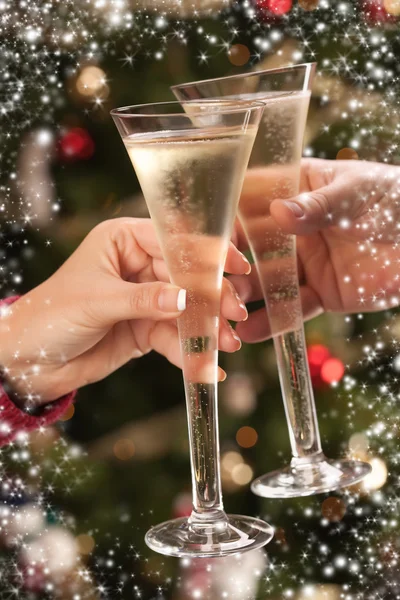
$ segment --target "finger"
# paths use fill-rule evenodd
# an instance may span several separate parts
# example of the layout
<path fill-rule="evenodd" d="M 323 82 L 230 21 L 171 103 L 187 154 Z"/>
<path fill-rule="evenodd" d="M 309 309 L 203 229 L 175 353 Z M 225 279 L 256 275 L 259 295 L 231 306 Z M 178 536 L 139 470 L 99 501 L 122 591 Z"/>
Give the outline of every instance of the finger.
<path fill-rule="evenodd" d="M 319 230 L 333 225 L 337 223 L 339 218 L 339 211 L 337 205 L 346 193 L 346 191 L 341 189 L 336 183 L 312 192 L 300 194 L 299 196 L 285 200 L 274 200 L 271 204 L 270 209 L 270 213 L 275 222 L 285 231 L 299 235 L 305 235 L 313 233 Z M 343 225 L 348 227 L 350 223 L 350 215 L 348 210 L 346 213 L 342 212 Z"/>
<path fill-rule="evenodd" d="M 225 266 L 225 272 L 235 274 L 247 274 L 251 272 L 251 266 L 249 262 L 245 256 L 237 249 L 235 245 L 231 242 L 229 246 Z"/>
<path fill-rule="evenodd" d="M 168 322 L 159 322 L 147 332 L 145 327 L 139 327 L 136 336 L 137 341 L 149 349 L 153 349 L 167 358 L 171 363 L 182 369 L 182 357 L 178 331 L 175 324 Z M 224 381 L 226 378 L 226 372 L 218 366 L 218 381 Z"/>
<path fill-rule="evenodd" d="M 186 291 L 174 285 L 159 282 L 143 283 L 131 283 L 113 280 L 108 287 L 107 291 L 101 295 L 95 294 L 88 297 L 87 302 L 90 316 L 96 318 L 96 325 L 99 321 L 103 325 L 111 324 L 121 321 L 136 319 L 147 319 L 158 320 L 178 318 L 186 308 Z"/>
<path fill-rule="evenodd" d="M 241 341 L 235 330 L 231 326 L 227 320 L 221 318 L 220 322 L 219 335 L 219 350 L 230 353 L 238 351 L 241 347 Z"/>
<path fill-rule="evenodd" d="M 152 263 L 152 267 L 154 275 L 155 280 L 166 282 L 170 282 L 170 278 L 168 269 L 166 263 L 161 259 L 153 259 Z M 141 272 L 140 275 L 141 277 Z"/>
<path fill-rule="evenodd" d="M 119 225 L 125 229 L 129 235 L 140 247 L 145 253 L 153 258 L 161 259 L 163 258 L 162 253 L 155 231 L 153 223 L 150 218 L 122 218 L 115 221 L 120 221 Z"/>
<path fill-rule="evenodd" d="M 141 271 L 153 258 L 162 259 L 162 253 L 156 237 L 153 225 L 150 219 L 128 218 L 124 217 L 103 222 L 92 230 L 84 243 L 92 243 L 96 249 L 103 248 L 107 248 L 107 257 L 111 264 L 121 275 L 125 280 L 129 280 L 132 274 Z M 107 244 L 108 240 L 112 244 Z"/>
<path fill-rule="evenodd" d="M 342 175 L 332 175 L 332 167 L 323 162 L 312 164 L 312 169 L 320 169 L 320 172 L 309 171 L 310 190 L 295 197 L 283 200 L 277 199 L 272 202 L 270 208 L 271 215 L 277 224 L 288 232 L 303 235 L 309 234 L 333 225 L 337 225 L 345 229 L 349 229 L 353 221 L 366 214 L 372 202 L 377 202 L 382 195 L 385 185 L 382 176 L 382 166 L 371 163 L 365 163 L 364 170 L 359 163 L 355 172 L 348 170 Z M 332 181 L 326 185 L 314 187 L 315 183 L 321 183 L 324 179 L 323 175 L 325 170 L 329 171 Z M 335 172 L 340 173 L 340 162 L 348 161 L 338 161 L 335 165 Z M 378 180 L 380 185 L 379 196 L 372 194 L 377 188 Z"/>
<path fill-rule="evenodd" d="M 263 308 L 250 314 L 248 320 L 237 325 L 236 332 L 242 341 L 248 343 L 255 343 L 263 341 L 270 338 L 272 334 L 272 329 L 268 318 L 266 309 Z M 309 286 L 302 286 L 300 289 L 303 317 L 304 320 L 312 319 L 323 312 L 318 296 Z M 274 335 L 285 333 L 286 329 L 282 328 L 280 330 L 274 331 Z"/>
<path fill-rule="evenodd" d="M 229 281 L 231 282 L 242 301 L 246 303 L 257 301 L 262 299 L 263 295 L 258 274 L 255 268 L 250 274 L 246 276 L 240 275 L 233 275 L 229 277 Z"/>
<path fill-rule="evenodd" d="M 136 272 L 131 272 L 128 277 L 123 277 L 123 279 L 132 283 L 145 283 L 157 281 L 162 281 L 169 282 L 168 271 L 166 266 L 164 262 L 160 259 L 152 259 L 149 257 L 145 265 L 140 271 Z"/>
<path fill-rule="evenodd" d="M 233 284 L 228 279 L 224 278 L 222 286 L 221 305 L 221 315 L 227 319 L 235 321 L 242 321 L 247 319 L 248 313 L 244 303 L 238 294 Z M 240 277 L 247 277 L 245 276 L 237 276 Z"/>
<path fill-rule="evenodd" d="M 248 240 L 244 230 L 244 228 L 238 217 L 235 220 L 234 228 L 232 236 L 232 242 L 236 248 L 238 248 L 242 253 L 248 250 L 249 248 Z"/>

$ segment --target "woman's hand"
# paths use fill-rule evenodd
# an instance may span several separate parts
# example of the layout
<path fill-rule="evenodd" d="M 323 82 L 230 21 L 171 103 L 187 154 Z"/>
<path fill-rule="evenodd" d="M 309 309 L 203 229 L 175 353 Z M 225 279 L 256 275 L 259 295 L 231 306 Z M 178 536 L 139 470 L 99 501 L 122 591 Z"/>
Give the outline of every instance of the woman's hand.
<path fill-rule="evenodd" d="M 304 318 L 309 319 L 324 311 L 347 312 L 374 311 L 396 306 L 400 303 L 399 273 L 400 255 L 400 167 L 361 161 L 334 161 L 311 159 L 302 161 L 301 184 L 301 195 L 287 200 L 274 200 L 270 206 L 270 213 L 274 221 L 284 232 L 296 234 L 300 284 Z M 264 309 L 251 313 L 247 322 L 238 324 L 237 333 L 245 342 L 258 342 L 270 336 L 270 330 Z M 254 268 L 249 277 L 232 276 L 231 280 L 244 301 L 249 302 L 261 299 L 262 295 L 256 272 Z M 261 190 L 267 185 L 266 170 L 258 169 L 250 175 L 255 179 L 251 183 L 252 189 Z M 247 244 L 243 232 L 238 232 L 238 248 L 244 250 Z"/>
<path fill-rule="evenodd" d="M 131 359 L 142 356 L 153 349 L 167 357 L 173 364 L 180 366 L 181 359 L 176 322 L 185 307 L 186 291 L 169 283 L 168 273 L 150 220 L 122 218 L 104 222 L 91 231 L 78 248 L 50 278 L 0 313 L 0 361 L 7 378 L 18 393 L 39 403 L 51 401 L 83 385 L 100 380 Z M 224 278 L 222 293 L 220 337 L 219 342 L 221 350 L 231 352 L 240 348 L 240 341 L 226 319 L 238 321 L 247 318 L 247 311 L 231 284 Z M 249 273 L 250 266 L 246 259 L 232 244 L 228 253 L 225 271 L 236 274 Z M 219 378 L 224 379 L 225 373 L 220 369 Z"/>

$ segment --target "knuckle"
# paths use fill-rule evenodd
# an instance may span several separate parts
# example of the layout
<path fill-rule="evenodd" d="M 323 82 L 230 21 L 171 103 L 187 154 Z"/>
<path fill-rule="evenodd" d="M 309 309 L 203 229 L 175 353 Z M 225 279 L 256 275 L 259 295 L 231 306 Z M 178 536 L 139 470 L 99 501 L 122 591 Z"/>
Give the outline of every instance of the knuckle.
<path fill-rule="evenodd" d="M 104 235 L 110 230 L 111 222 L 109 219 L 98 224 L 90 231 L 89 235 L 93 237 L 99 237 Z"/>
<path fill-rule="evenodd" d="M 131 305 L 133 313 L 145 314 L 153 311 L 156 306 L 157 294 L 151 289 L 147 287 L 143 287 L 139 283 L 131 297 Z"/>
<path fill-rule="evenodd" d="M 332 207 L 328 197 L 326 193 L 325 192 L 321 190 L 322 191 L 315 191 L 312 196 L 313 202 L 321 213 L 326 214 L 330 212 Z"/>
<path fill-rule="evenodd" d="M 113 237 L 121 233 L 126 232 L 126 229 L 130 227 L 135 227 L 137 224 L 138 218 L 122 217 L 118 217 L 120 218 L 108 219 L 96 225 L 91 231 L 89 235 L 99 236 L 110 235 Z"/>

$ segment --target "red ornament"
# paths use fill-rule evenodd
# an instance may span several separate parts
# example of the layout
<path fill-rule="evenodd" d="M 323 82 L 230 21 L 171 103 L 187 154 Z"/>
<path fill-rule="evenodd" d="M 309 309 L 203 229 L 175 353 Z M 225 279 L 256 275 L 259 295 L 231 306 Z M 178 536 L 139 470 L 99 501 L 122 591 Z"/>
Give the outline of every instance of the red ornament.
<path fill-rule="evenodd" d="M 283 15 L 287 13 L 291 10 L 292 6 L 292 0 L 270 0 L 269 3 L 269 10 L 274 14 L 279 16 Z"/>
<path fill-rule="evenodd" d="M 59 155 L 61 159 L 68 162 L 72 162 L 78 160 L 87 160 L 93 155 L 95 147 L 92 139 L 88 132 L 85 129 L 76 127 L 69 130 L 59 139 Z"/>
<path fill-rule="evenodd" d="M 287 13 L 291 10 L 293 4 L 292 0 L 256 0 L 256 5 L 259 11 L 261 16 L 265 18 L 272 17 L 279 17 Z"/>
<path fill-rule="evenodd" d="M 321 344 L 314 344 L 308 347 L 307 351 L 310 373 L 314 383 L 321 383 L 320 378 L 321 367 L 326 360 L 330 358 L 331 355 L 329 349 L 325 346 Z"/>

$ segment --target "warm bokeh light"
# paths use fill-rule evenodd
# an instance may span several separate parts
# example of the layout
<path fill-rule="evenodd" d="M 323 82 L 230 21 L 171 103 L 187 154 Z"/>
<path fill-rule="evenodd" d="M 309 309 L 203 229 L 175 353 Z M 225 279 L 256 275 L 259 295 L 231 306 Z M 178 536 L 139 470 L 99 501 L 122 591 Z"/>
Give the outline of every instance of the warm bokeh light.
<path fill-rule="evenodd" d="M 325 382 L 331 384 L 336 383 L 341 380 L 344 374 L 345 370 L 344 365 L 340 359 L 334 358 L 330 358 L 324 362 L 321 368 L 321 379 Z"/>
<path fill-rule="evenodd" d="M 354 455 L 361 456 L 365 455 L 368 450 L 369 446 L 369 441 L 367 436 L 365 433 L 359 432 L 360 433 L 355 433 L 350 437 L 349 442 L 349 449 L 353 456 Z"/>
<path fill-rule="evenodd" d="M 75 411 L 75 408 L 73 404 L 71 404 L 63 414 L 60 418 L 59 420 L 63 422 L 70 420 L 74 415 Z"/>
<path fill-rule="evenodd" d="M 257 396 L 254 381 L 247 373 L 237 372 L 233 372 L 222 386 L 222 401 L 227 411 L 231 414 L 244 417 L 253 412 L 256 406 L 257 400 Z"/>
<path fill-rule="evenodd" d="M 135 450 L 135 446 L 132 440 L 126 439 L 120 439 L 115 443 L 113 448 L 114 454 L 116 458 L 123 461 L 128 460 L 134 456 Z"/>
<path fill-rule="evenodd" d="M 245 463 L 241 463 L 234 466 L 232 470 L 231 475 L 233 482 L 239 485 L 243 486 L 248 484 L 252 480 L 254 475 L 253 470 L 249 465 Z"/>
<path fill-rule="evenodd" d="M 357 160 L 359 157 L 357 153 L 354 149 L 350 148 L 343 148 L 337 153 L 336 158 L 338 160 Z"/>
<path fill-rule="evenodd" d="M 335 497 L 329 497 L 323 501 L 321 507 L 321 512 L 324 518 L 332 522 L 339 521 L 343 518 L 346 512 L 346 508 L 345 504 L 342 499 Z"/>
<path fill-rule="evenodd" d="M 243 458 L 240 453 L 233 451 L 228 451 L 222 455 L 221 464 L 221 478 L 225 489 L 232 491 L 236 490 L 238 487 L 246 485 L 252 480 L 254 475 L 253 470 L 249 465 L 245 463 Z"/>
<path fill-rule="evenodd" d="M 341 587 L 337 585 L 327 584 L 319 585 L 309 584 L 305 585 L 295 597 L 295 600 L 339 600 L 344 596 L 341 591 Z"/>
<path fill-rule="evenodd" d="M 298 4 L 303 10 L 310 11 L 314 10 L 318 7 L 319 3 L 319 0 L 299 0 Z"/>
<path fill-rule="evenodd" d="M 258 439 L 258 435 L 255 429 L 251 427 L 247 426 L 242 426 L 237 432 L 236 436 L 236 440 L 239 445 L 244 448 L 248 448 L 252 447 L 256 444 Z"/>
<path fill-rule="evenodd" d="M 228 56 L 229 60 L 233 65 L 238 66 L 243 66 L 249 61 L 250 57 L 250 52 L 247 46 L 240 44 L 235 44 L 230 47 L 228 52 Z"/>
<path fill-rule="evenodd" d="M 91 535 L 87 534 L 81 534 L 77 536 L 76 541 L 80 553 L 86 555 L 90 555 L 93 550 L 95 546 L 95 542 L 93 537 Z"/>
<path fill-rule="evenodd" d="M 93 97 L 101 92 L 104 96 L 104 90 L 108 87 L 106 83 L 106 73 L 100 68 L 94 65 L 90 65 L 83 68 L 76 81 L 76 87 L 79 94 L 86 97 Z"/>
<path fill-rule="evenodd" d="M 388 473 L 386 465 L 384 461 L 379 458 L 375 457 L 368 460 L 372 468 L 371 473 L 366 476 L 362 483 L 362 487 L 364 491 L 368 492 L 377 490 L 383 487 L 386 482 Z"/>
<path fill-rule="evenodd" d="M 388 14 L 395 16 L 400 16 L 400 0 L 384 0 L 383 4 L 385 9 Z"/>
<path fill-rule="evenodd" d="M 243 459 L 240 453 L 232 451 L 228 451 L 230 452 L 227 452 L 222 455 L 221 464 L 222 468 L 226 470 L 227 471 L 232 471 L 233 467 L 239 464 L 243 463 Z"/>

